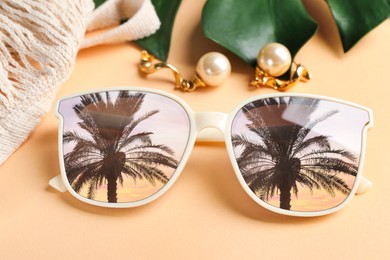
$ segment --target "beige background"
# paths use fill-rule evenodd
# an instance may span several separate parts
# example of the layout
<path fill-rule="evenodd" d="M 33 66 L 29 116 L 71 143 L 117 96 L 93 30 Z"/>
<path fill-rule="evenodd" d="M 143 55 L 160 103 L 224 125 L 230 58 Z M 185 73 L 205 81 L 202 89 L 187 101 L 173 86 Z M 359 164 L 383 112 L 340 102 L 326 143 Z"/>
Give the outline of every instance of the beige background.
<path fill-rule="evenodd" d="M 315 6 L 309 6 L 310 11 L 323 27 L 302 49 L 296 59 L 308 67 L 314 76 L 310 83 L 297 85 L 291 92 L 319 94 L 344 99 L 372 108 L 374 112 L 375 126 L 368 134 L 367 152 L 363 174 L 374 182 L 374 187 L 365 195 L 356 196 L 345 209 L 329 216 L 308 219 L 283 216 L 272 213 L 260 207 L 247 196 L 236 179 L 223 144 L 205 145 L 196 145 L 182 174 L 171 190 L 149 205 L 131 209 L 103 209 L 79 202 L 68 193 L 62 194 L 47 186 L 48 180 L 59 173 L 57 153 L 57 120 L 51 111 L 28 139 L 6 163 L 0 167 L 0 259 L 224 259 L 252 258 L 257 259 L 388 259 L 390 255 L 390 176 L 388 167 L 390 140 L 389 99 L 390 21 L 386 21 L 363 39 L 348 54 L 343 54 L 334 23 L 322 1 L 316 1 Z M 119 86 L 142 86 L 169 91 L 183 98 L 196 111 L 210 110 L 227 112 L 244 99 L 257 94 L 274 92 L 266 89 L 248 90 L 247 83 L 253 75 L 253 70 L 246 64 L 202 36 L 199 22 L 203 1 L 183 1 L 174 30 L 169 61 L 179 67 L 187 77 L 191 77 L 198 58 L 207 51 L 223 51 L 232 61 L 233 75 L 225 85 L 216 88 L 188 94 L 173 90 L 173 80 L 169 71 L 161 72 L 146 79 L 139 74 L 137 68 L 140 51 L 134 44 L 98 47 L 81 51 L 71 78 L 63 87 L 58 96 L 86 90 Z"/>

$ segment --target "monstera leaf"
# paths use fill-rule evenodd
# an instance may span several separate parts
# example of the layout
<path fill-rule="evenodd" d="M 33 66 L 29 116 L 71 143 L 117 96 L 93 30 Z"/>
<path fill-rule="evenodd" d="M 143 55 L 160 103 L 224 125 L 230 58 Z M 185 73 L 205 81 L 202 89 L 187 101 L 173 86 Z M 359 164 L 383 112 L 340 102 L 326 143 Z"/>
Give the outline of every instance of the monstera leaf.
<path fill-rule="evenodd" d="M 337 0 L 326 0 L 329 6 L 338 27 L 344 51 L 346 52 L 358 41 L 366 34 L 375 27 L 388 18 L 390 11 L 389 5 L 390 0 L 355 0 L 351 1 Z"/>
<path fill-rule="evenodd" d="M 293 57 L 302 46 L 311 38 L 317 29 L 317 25 L 308 14 L 301 0 L 239 0 L 208 0 L 204 7 L 202 17 L 202 25 L 206 36 L 236 54 L 251 65 L 255 65 L 258 52 L 267 42 L 278 42 L 287 46 Z M 358 40 L 388 17 L 390 13 L 390 0 L 355 0 L 351 1 L 339 0 L 327 0 L 329 6 L 337 24 L 345 52 L 349 50 Z"/>
<path fill-rule="evenodd" d="M 318 26 L 307 13 L 301 1 L 302 0 L 242 0 L 238 1 L 234 0 L 208 0 L 204 7 L 202 15 L 202 25 L 205 35 L 212 40 L 228 49 L 240 57 L 249 64 L 255 65 L 258 52 L 265 44 L 272 42 L 278 42 L 284 44 L 290 51 L 293 57 L 305 43 L 310 39 L 316 31 Z"/>
<path fill-rule="evenodd" d="M 181 0 L 151 0 L 154 6 L 161 22 L 161 26 L 159 30 L 154 34 L 150 36 L 140 40 L 136 41 L 137 44 L 148 51 L 161 60 L 166 61 L 169 53 L 171 38 L 173 24 L 176 16 L 177 11 L 181 3 Z M 108 0 L 94 0 L 95 8 L 99 7 L 102 4 Z M 127 22 L 125 20 L 121 22 Z"/>
<path fill-rule="evenodd" d="M 168 57 L 171 39 L 172 29 L 173 25 L 176 15 L 178 9 L 181 3 L 181 0 L 151 0 L 161 21 L 161 26 L 159 30 L 154 34 L 146 38 L 136 41 L 136 43 L 150 52 L 155 56 L 161 60 L 166 61 Z"/>
<path fill-rule="evenodd" d="M 206 36 L 236 54 L 251 65 L 255 65 L 258 52 L 267 42 L 279 42 L 287 46 L 294 58 L 299 49 L 313 36 L 317 29 L 317 25 L 307 12 L 301 0 L 208 0 L 204 7 L 202 15 L 202 26 Z M 338 27 L 343 46 L 345 52 L 349 50 L 357 41 L 383 21 L 390 16 L 390 0 L 355 0 L 351 1 L 341 0 L 326 0 L 329 6 Z M 160 29 L 153 35 L 135 43 L 146 49 L 160 59 L 166 61 L 168 56 L 173 24 L 178 9 L 182 0 L 152 0 L 162 24 Z M 96 8 L 107 0 L 94 0 Z"/>
<path fill-rule="evenodd" d="M 104 3 L 106 0 L 94 0 L 95 5 L 95 9 Z"/>

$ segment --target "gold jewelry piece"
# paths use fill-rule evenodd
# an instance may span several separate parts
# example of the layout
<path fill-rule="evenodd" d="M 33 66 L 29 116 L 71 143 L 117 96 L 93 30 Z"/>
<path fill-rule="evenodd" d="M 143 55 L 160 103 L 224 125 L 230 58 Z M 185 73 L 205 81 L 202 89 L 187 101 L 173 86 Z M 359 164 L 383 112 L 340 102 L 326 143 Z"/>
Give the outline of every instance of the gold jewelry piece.
<path fill-rule="evenodd" d="M 272 88 L 276 90 L 283 91 L 287 90 L 296 85 L 299 81 L 306 82 L 310 80 L 311 76 L 307 69 L 303 65 L 292 62 L 291 54 L 287 48 L 283 45 L 279 43 L 271 43 L 264 46 L 260 51 L 257 58 L 257 65 L 255 74 L 255 78 L 249 84 L 250 86 L 255 87 L 268 87 Z M 276 77 L 278 77 L 286 73 L 291 67 L 291 71 L 293 71 L 292 64 L 294 65 L 294 71 L 288 80 L 284 80 Z"/>
<path fill-rule="evenodd" d="M 216 86 L 221 84 L 230 76 L 231 70 L 231 66 L 229 60 L 223 54 L 216 52 L 211 52 L 202 56 L 198 62 L 196 68 L 196 73 L 191 81 L 184 79 L 178 69 L 169 63 L 157 61 L 154 56 L 145 50 L 141 51 L 141 61 L 139 67 L 140 71 L 146 74 L 151 74 L 161 69 L 168 68 L 173 72 L 175 79 L 175 88 L 189 92 L 194 91 L 197 87 Z"/>

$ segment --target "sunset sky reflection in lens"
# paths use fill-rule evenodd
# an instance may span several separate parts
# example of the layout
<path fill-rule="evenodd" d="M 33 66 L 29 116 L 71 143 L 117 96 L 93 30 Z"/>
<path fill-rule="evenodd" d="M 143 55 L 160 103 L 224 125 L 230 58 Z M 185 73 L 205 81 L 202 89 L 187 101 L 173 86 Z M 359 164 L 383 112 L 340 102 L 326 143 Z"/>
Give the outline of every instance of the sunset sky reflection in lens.
<path fill-rule="evenodd" d="M 282 209 L 307 212 L 325 210 L 336 206 L 343 202 L 354 184 L 360 157 L 363 129 L 369 120 L 369 115 L 365 110 L 332 101 L 298 97 L 280 97 L 265 99 L 249 103 L 237 113 L 232 124 L 232 139 L 236 161 L 242 175 L 252 192 L 266 203 Z"/>
<path fill-rule="evenodd" d="M 69 141 L 63 141 L 63 153 L 65 158 L 73 152 L 76 156 L 69 161 L 74 164 L 70 165 L 65 159 L 65 169 L 72 188 L 83 197 L 102 202 L 132 202 L 144 199 L 152 195 L 162 188 L 175 172 L 177 166 L 186 148 L 190 130 L 189 119 L 187 113 L 182 106 L 172 99 L 157 94 L 135 91 L 127 91 L 132 98 L 130 103 L 118 105 L 117 109 L 106 109 L 108 102 L 106 92 L 100 92 L 101 101 L 92 100 L 91 104 L 83 107 L 81 114 L 88 118 L 90 113 L 98 123 L 94 139 L 90 131 L 83 129 L 80 125 L 82 121 L 75 111 L 75 105 L 81 104 L 81 96 L 62 100 L 59 106 L 59 113 L 63 116 L 64 128 L 64 140 L 67 133 L 72 133 L 80 137 L 84 142 L 91 145 L 82 152 L 76 152 L 76 148 L 83 147 L 82 141 L 78 141 L 74 138 Z M 152 115 L 138 123 L 127 137 L 135 139 L 120 149 L 114 149 L 116 141 L 120 139 L 116 134 L 123 133 L 133 122 L 153 111 Z M 108 194 L 110 189 L 107 176 L 114 175 L 118 167 L 126 168 L 119 176 L 115 176 L 116 180 L 116 195 L 113 191 L 113 184 L 111 184 L 111 195 Z M 108 93 L 112 104 L 119 104 L 117 99 L 120 91 L 109 91 Z M 126 114 L 137 101 L 143 104 L 132 115 Z M 95 169 L 88 172 L 76 169 L 82 164 Z M 148 175 L 148 169 L 156 172 L 155 177 Z M 78 173 L 77 177 L 71 177 L 72 170 Z M 100 103 L 99 111 L 96 112 L 95 103 Z M 105 138 L 95 138 L 100 132 Z M 167 153 L 164 149 L 173 150 L 172 154 Z M 82 188 L 77 187 L 77 182 L 82 183 Z M 113 162 L 122 160 L 123 164 Z M 84 177 L 89 180 L 81 182 Z M 89 98 L 94 96 L 85 95 L 83 96 Z M 123 101 L 127 97 L 119 97 Z M 109 138 L 109 143 L 103 140 Z M 124 143 L 125 138 L 120 142 Z M 147 156 L 151 156 L 148 161 Z M 109 167 L 105 166 L 110 163 Z"/>

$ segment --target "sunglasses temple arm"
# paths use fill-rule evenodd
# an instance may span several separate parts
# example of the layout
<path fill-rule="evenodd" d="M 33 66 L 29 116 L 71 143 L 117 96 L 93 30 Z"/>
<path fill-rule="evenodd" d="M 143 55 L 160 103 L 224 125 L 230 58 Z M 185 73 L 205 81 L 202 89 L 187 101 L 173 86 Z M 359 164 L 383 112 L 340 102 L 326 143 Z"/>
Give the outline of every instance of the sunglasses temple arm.
<path fill-rule="evenodd" d="M 61 177 L 61 175 L 57 175 L 57 176 L 51 179 L 50 178 L 49 185 L 55 189 L 60 192 L 66 192 L 67 190 L 66 186 L 65 186 Z"/>
<path fill-rule="evenodd" d="M 363 176 L 361 176 L 360 181 L 358 185 L 358 187 L 356 191 L 356 194 L 361 194 L 365 193 L 373 186 L 372 182 Z"/>

